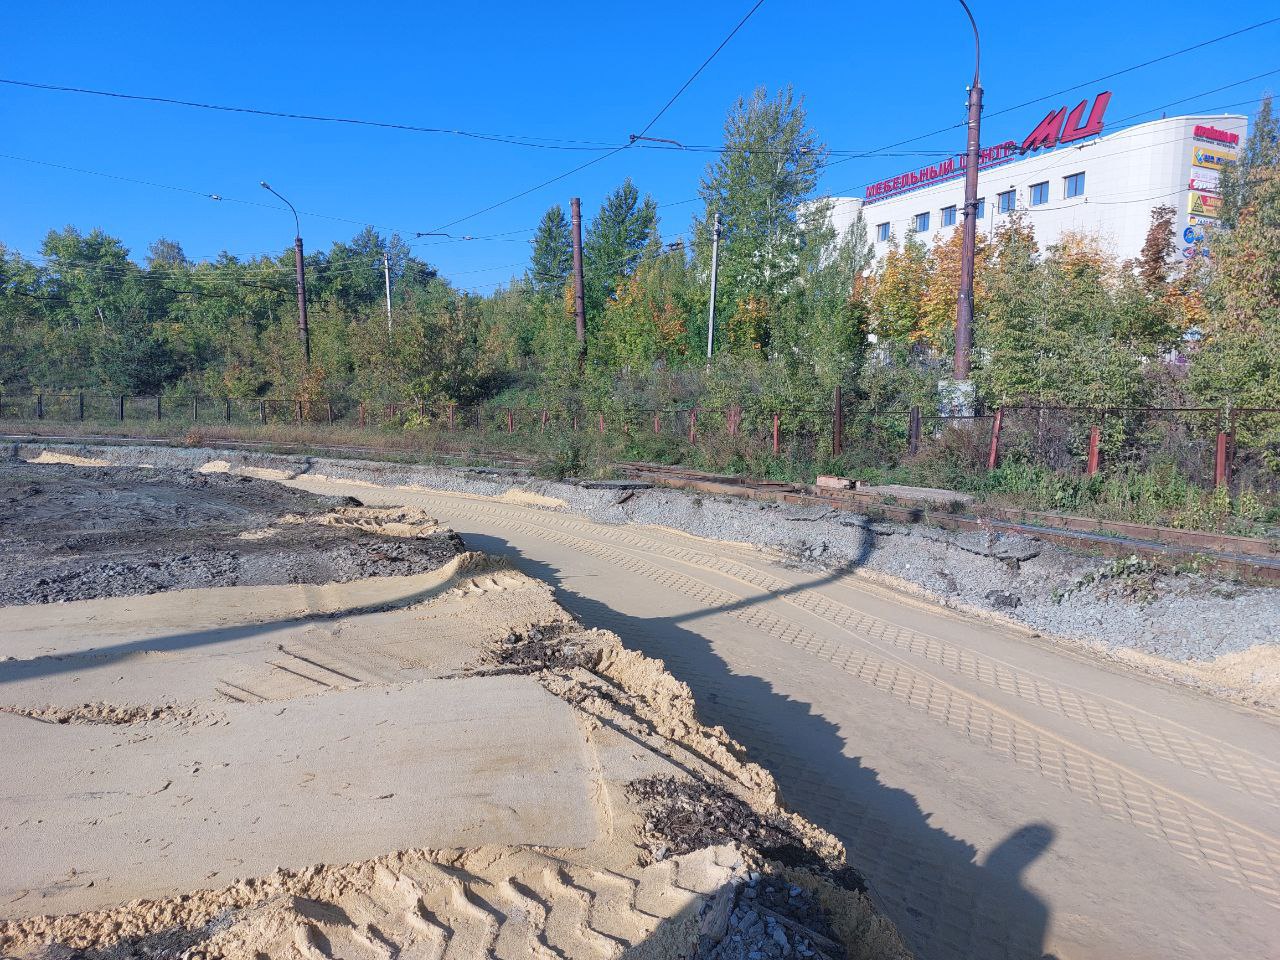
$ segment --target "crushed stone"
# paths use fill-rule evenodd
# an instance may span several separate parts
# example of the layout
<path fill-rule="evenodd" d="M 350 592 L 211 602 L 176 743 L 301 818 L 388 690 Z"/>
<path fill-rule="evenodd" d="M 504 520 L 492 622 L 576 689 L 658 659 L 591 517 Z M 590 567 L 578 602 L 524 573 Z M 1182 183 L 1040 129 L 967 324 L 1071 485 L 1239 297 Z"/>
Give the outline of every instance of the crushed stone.
<path fill-rule="evenodd" d="M 897 524 L 862 515 L 657 488 L 635 490 L 623 501 L 613 489 L 586 489 L 575 484 L 543 480 L 512 470 L 480 472 L 439 467 L 310 457 L 293 457 L 223 450 L 56 445 L 61 454 L 126 464 L 151 463 L 194 469 L 216 458 L 234 468 L 276 468 L 292 475 L 313 474 L 335 479 L 497 497 L 514 488 L 564 502 L 555 508 L 609 524 L 653 524 L 708 538 L 749 544 L 781 554 L 816 571 L 849 570 L 902 582 L 947 606 L 995 613 L 1051 639 L 1073 641 L 1105 655 L 1132 652 L 1178 664 L 1201 665 L 1258 647 L 1280 648 L 1280 589 L 1197 572 L 1192 565 L 1114 571 L 1115 561 L 1075 552 L 1031 537 L 953 532 L 917 524 Z M 18 447 L 19 456 L 32 459 L 48 448 L 28 443 Z"/>

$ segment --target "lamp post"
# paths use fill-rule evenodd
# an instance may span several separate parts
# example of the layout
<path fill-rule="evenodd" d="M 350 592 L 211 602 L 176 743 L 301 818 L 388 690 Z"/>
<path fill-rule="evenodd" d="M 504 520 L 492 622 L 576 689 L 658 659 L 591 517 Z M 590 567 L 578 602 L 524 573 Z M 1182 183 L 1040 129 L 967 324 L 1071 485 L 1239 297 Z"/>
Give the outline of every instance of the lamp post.
<path fill-rule="evenodd" d="M 300 234 L 300 223 L 296 209 L 290 202 L 276 191 L 265 181 L 260 181 L 260 186 L 273 194 L 287 205 L 295 217 L 295 252 L 296 282 L 298 305 L 298 320 L 299 334 L 302 345 L 305 363 L 309 367 L 311 360 L 305 289 L 303 241 Z"/>
<path fill-rule="evenodd" d="M 982 90 L 980 82 L 980 41 L 975 19 L 965 0 L 959 0 L 972 27 L 975 43 L 975 70 L 968 99 L 967 146 L 962 248 L 955 335 L 953 404 L 964 407 L 963 413 L 972 413 L 972 388 L 969 382 L 973 315 L 973 296 L 978 198 L 978 172 L 980 145 L 980 120 L 982 105 Z"/>

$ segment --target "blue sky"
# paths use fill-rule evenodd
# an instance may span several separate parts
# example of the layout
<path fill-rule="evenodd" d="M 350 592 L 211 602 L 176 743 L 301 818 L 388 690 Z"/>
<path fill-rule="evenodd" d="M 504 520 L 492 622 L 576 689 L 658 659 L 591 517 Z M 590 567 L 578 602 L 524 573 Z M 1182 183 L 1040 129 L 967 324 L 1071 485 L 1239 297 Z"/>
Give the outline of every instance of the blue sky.
<path fill-rule="evenodd" d="M 23 4 L 7 12 L 0 77 L 291 112 L 337 115 L 416 125 L 613 144 L 642 127 L 751 6 L 751 2 L 495 2 L 484 4 L 155 4 Z M 595 153 L 499 144 L 455 137 L 229 114 L 0 85 L 1 153 L 222 195 L 222 201 L 0 157 L 0 242 L 32 254 L 50 227 L 101 228 L 121 238 L 139 260 L 156 237 L 175 239 L 195 258 L 285 250 L 292 242 L 293 218 L 256 184 L 265 178 L 299 208 L 308 250 L 351 237 L 365 222 L 403 235 L 432 230 L 583 163 Z M 973 52 L 967 22 L 956 0 L 880 5 L 768 0 L 650 133 L 692 144 L 719 143 L 725 110 L 754 87 L 793 85 L 805 98 L 812 124 L 831 149 L 869 151 L 962 121 Z M 1221 108 L 1252 113 L 1260 96 L 1280 86 L 1280 23 L 1015 111 L 997 111 L 1279 15 L 1275 2 L 1169 6 L 1108 3 L 1023 4 L 974 0 L 983 39 L 984 144 L 1022 136 L 1052 107 L 1110 88 L 1109 124 L 1190 96 L 1169 115 Z M 547 206 L 578 194 L 589 217 L 605 194 L 628 174 L 658 201 L 665 238 L 686 232 L 706 153 L 631 149 L 520 200 L 449 228 L 456 234 L 505 237 L 467 241 L 423 240 L 414 249 L 462 286 L 483 291 L 521 271 L 531 230 Z M 867 182 L 922 165 L 923 157 L 877 155 L 840 164 L 826 173 L 824 191 L 858 194 Z M 901 149 L 960 151 L 965 133 L 957 128 Z M 1270 71 L 1270 75 L 1215 93 L 1208 91 Z"/>

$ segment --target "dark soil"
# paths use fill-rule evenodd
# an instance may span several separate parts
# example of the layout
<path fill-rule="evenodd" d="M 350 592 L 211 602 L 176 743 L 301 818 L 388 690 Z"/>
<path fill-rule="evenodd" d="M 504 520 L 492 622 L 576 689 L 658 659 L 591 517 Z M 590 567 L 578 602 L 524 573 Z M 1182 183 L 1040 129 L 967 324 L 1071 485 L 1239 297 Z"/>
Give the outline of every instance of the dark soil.
<path fill-rule="evenodd" d="M 463 548 L 460 539 L 451 532 L 419 539 L 393 538 L 348 527 L 277 523 L 286 515 L 310 517 L 344 506 L 360 505 L 354 499 L 319 497 L 271 481 L 223 474 L 196 474 L 173 469 L 96 468 L 0 461 L 0 605 L 40 603 L 143 594 L 196 587 L 341 582 L 374 576 L 416 574 L 440 567 Z M 272 527 L 272 535 L 258 539 L 241 538 L 241 534 Z"/>

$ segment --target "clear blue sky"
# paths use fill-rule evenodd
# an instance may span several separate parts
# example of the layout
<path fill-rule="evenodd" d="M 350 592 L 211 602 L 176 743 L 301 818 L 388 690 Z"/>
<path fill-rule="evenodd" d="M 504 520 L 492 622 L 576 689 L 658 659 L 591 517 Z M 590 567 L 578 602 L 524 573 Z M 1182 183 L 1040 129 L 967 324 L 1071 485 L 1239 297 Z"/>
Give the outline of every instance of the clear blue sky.
<path fill-rule="evenodd" d="M 644 125 L 750 7 L 750 0 L 655 0 L 642 4 L 575 2 L 459 4 L 21 4 L 7 12 L 1 77 L 283 111 L 348 116 L 417 125 L 617 144 Z M 123 239 L 138 260 L 160 235 L 178 241 L 192 258 L 284 250 L 292 244 L 293 218 L 256 184 L 265 178 L 299 208 L 308 250 L 351 237 L 365 222 L 406 235 L 431 230 L 584 162 L 595 154 L 490 143 L 454 137 L 229 114 L 0 85 L 1 153 L 248 200 L 265 206 L 228 202 L 0 158 L 0 242 L 32 254 L 52 227 L 101 228 Z M 754 87 L 793 85 L 806 99 L 811 123 L 833 150 L 871 150 L 962 121 L 973 58 L 970 33 L 958 2 L 867 4 L 768 0 L 650 133 L 688 143 L 718 143 L 727 107 Z M 1030 4 L 974 0 L 984 45 L 985 144 L 1022 136 L 1051 106 L 1112 89 L 1109 123 L 1272 70 L 1272 75 L 1167 108 L 1171 115 L 1251 102 L 1280 85 L 1280 23 L 1046 102 L 992 117 L 995 111 L 1280 15 L 1274 0 L 1177 6 L 1124 3 Z M 532 228 L 547 205 L 580 195 L 587 217 L 626 174 L 663 205 L 693 198 L 708 154 L 627 150 L 557 184 L 451 229 L 478 236 Z M 415 250 L 460 285 L 484 291 L 520 271 L 528 251 L 526 231 L 505 239 L 420 243 Z M 828 172 L 822 189 L 840 194 L 859 192 L 866 182 L 921 165 L 922 157 L 877 156 L 843 163 Z M 696 204 L 662 207 L 663 236 L 684 233 Z M 960 151 L 965 133 L 958 129 L 903 148 Z"/>

